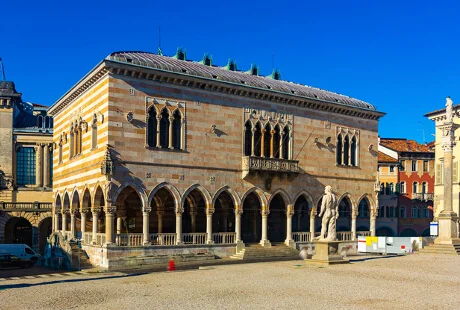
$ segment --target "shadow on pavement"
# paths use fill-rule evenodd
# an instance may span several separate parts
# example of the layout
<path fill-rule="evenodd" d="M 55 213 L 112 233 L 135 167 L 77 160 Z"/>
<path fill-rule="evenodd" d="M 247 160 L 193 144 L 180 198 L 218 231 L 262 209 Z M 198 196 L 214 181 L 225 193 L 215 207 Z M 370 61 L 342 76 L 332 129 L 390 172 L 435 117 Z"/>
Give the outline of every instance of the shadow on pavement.
<path fill-rule="evenodd" d="M 385 259 L 391 258 L 402 257 L 406 255 L 396 255 L 396 254 L 394 255 L 379 256 L 373 257 L 368 257 L 356 259 L 349 259 L 349 262 L 352 263 L 358 262 L 362 262 L 370 260 Z"/>
<path fill-rule="evenodd" d="M 86 279 L 74 279 L 60 280 L 56 280 L 48 282 L 36 283 L 25 283 L 6 285 L 0 285 L 0 291 L 10 289 L 20 288 L 24 288 L 54 284 L 65 283 L 81 282 L 94 281 L 108 279 L 113 279 L 126 277 L 130 277 L 142 275 L 147 273 L 136 273 L 134 274 L 124 275 L 108 276 Z"/>

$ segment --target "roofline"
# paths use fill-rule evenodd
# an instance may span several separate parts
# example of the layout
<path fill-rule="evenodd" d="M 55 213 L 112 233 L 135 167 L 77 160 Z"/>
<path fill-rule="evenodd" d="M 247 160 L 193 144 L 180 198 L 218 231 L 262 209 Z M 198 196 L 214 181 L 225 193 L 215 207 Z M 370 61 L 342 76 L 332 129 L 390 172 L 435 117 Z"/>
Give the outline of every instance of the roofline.
<path fill-rule="evenodd" d="M 442 108 L 444 109 L 441 109 L 426 113 L 424 116 L 429 118 L 433 117 L 437 115 L 444 114 L 446 110 L 446 108 Z M 458 105 L 453 106 L 453 109 L 456 113 L 458 108 L 459 109 L 460 108 L 460 104 L 456 104 Z"/>

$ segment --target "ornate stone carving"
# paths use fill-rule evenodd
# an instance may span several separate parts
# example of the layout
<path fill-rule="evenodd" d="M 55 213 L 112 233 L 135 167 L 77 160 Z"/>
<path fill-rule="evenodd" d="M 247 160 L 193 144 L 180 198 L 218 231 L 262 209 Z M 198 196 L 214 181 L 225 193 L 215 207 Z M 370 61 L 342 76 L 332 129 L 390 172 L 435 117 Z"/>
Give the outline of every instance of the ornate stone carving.
<path fill-rule="evenodd" d="M 322 217 L 322 221 L 321 234 L 314 240 L 319 240 L 336 241 L 336 221 L 339 216 L 338 209 L 338 204 L 336 196 L 333 192 L 331 186 L 325 186 L 325 194 L 322 199 L 322 203 L 320 212 L 318 216 Z M 327 236 L 325 239 L 324 237 L 327 230 Z"/>
<path fill-rule="evenodd" d="M 116 206 L 111 204 L 107 204 L 109 205 L 105 206 L 104 210 L 106 214 L 115 214 L 116 212 Z"/>
<path fill-rule="evenodd" d="M 183 206 L 178 206 L 175 210 L 176 215 L 182 214 L 184 211 L 184 210 Z"/>
<path fill-rule="evenodd" d="M 105 175 L 108 181 L 109 180 L 110 180 L 113 175 L 115 171 L 115 165 L 111 157 L 111 152 L 109 147 L 107 146 L 106 152 L 104 158 L 104 159 L 101 164 L 101 174 Z"/>
<path fill-rule="evenodd" d="M 264 158 L 249 156 L 245 156 L 242 161 L 243 179 L 251 172 L 269 172 L 278 173 L 299 174 L 299 161 L 293 160 L 280 159 L 272 158 Z"/>
<path fill-rule="evenodd" d="M 129 111 L 126 116 L 127 121 L 131 123 L 133 121 L 134 117 L 134 115 L 132 111 Z"/>
<path fill-rule="evenodd" d="M 294 205 L 291 204 L 287 206 L 286 210 L 286 214 L 289 218 L 290 215 L 292 217 L 294 214 Z"/>

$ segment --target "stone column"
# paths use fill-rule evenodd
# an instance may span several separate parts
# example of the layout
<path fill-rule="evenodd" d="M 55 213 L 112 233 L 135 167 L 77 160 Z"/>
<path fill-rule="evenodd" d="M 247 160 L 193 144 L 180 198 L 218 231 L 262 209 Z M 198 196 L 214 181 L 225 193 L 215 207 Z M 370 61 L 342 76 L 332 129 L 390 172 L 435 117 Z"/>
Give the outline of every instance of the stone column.
<path fill-rule="evenodd" d="M 374 209 L 372 211 L 371 209 L 370 224 L 370 232 L 371 236 L 375 236 L 376 232 L 376 218 L 378 213 L 379 212 Z"/>
<path fill-rule="evenodd" d="M 176 210 L 176 244 L 181 244 L 182 242 L 181 237 L 182 239 L 182 218 L 183 208 L 181 207 L 177 209 Z"/>
<path fill-rule="evenodd" d="M 162 211 L 157 211 L 158 221 L 158 234 L 161 234 L 162 233 L 163 223 L 163 216 L 164 212 Z"/>
<path fill-rule="evenodd" d="M 235 211 L 234 209 L 235 215 L 235 227 L 236 241 L 237 243 L 242 241 L 241 238 L 241 216 L 243 212 L 240 208 L 239 206 L 235 206 Z"/>
<path fill-rule="evenodd" d="M 156 133 L 157 137 L 156 142 L 156 147 L 159 148 L 161 147 L 160 142 L 160 127 L 161 115 L 157 115 L 156 120 L 157 118 L 157 128 Z"/>
<path fill-rule="evenodd" d="M 351 217 L 352 215 L 351 224 L 352 240 L 356 240 L 356 221 L 358 210 L 356 208 L 352 208 L 352 212 Z"/>
<path fill-rule="evenodd" d="M 460 126 L 453 123 L 452 119 L 453 119 L 452 111 L 448 112 L 446 107 L 447 120 L 441 126 L 437 126 L 443 131 L 442 146 L 444 158 L 443 165 L 444 163 L 443 172 L 443 188 L 444 192 L 443 199 L 443 210 L 439 213 L 438 218 L 439 225 L 438 238 L 434 239 L 436 244 L 460 244 L 460 239 L 458 238 L 457 225 L 458 215 L 453 210 L 453 194 L 452 190 L 453 186 L 453 158 L 452 154 L 455 144 L 456 146 L 454 132 Z M 450 113 L 450 118 L 447 114 Z"/>
<path fill-rule="evenodd" d="M 82 234 L 81 239 L 84 239 L 84 235 L 86 232 L 86 228 L 87 214 L 88 210 L 81 210 L 81 228 L 80 226 L 81 234 Z"/>
<path fill-rule="evenodd" d="M 266 130 L 264 127 L 261 131 L 261 157 L 265 157 L 264 150 L 265 140 L 265 136 L 264 138 Z"/>
<path fill-rule="evenodd" d="M 150 245 L 149 236 L 149 219 L 150 209 L 144 209 L 143 214 L 143 245 Z"/>
<path fill-rule="evenodd" d="M 276 131 L 275 130 L 271 130 L 270 132 L 271 136 L 270 143 L 270 158 L 274 158 L 274 135 Z"/>
<path fill-rule="evenodd" d="M 42 149 L 43 149 L 41 144 L 37 144 L 39 145 L 35 146 L 36 154 L 36 187 L 41 187 L 43 186 L 42 179 Z"/>
<path fill-rule="evenodd" d="M 43 186 L 45 187 L 49 187 L 50 183 L 50 151 L 52 151 L 52 148 L 47 144 L 45 144 L 44 149 L 44 155 L 43 182 Z"/>
<path fill-rule="evenodd" d="M 76 236 L 76 210 L 72 210 L 71 215 L 70 213 L 71 224 L 71 228 L 70 230 L 72 238 L 75 238 Z"/>
<path fill-rule="evenodd" d="M 117 234 L 121 234 L 122 232 L 121 233 L 122 229 L 122 217 L 118 216 L 117 217 L 117 223 L 116 232 Z"/>
<path fill-rule="evenodd" d="M 291 204 L 287 206 L 286 213 L 286 235 L 285 244 L 289 246 L 292 246 L 294 242 L 292 238 L 292 217 L 294 214 L 294 206 Z"/>
<path fill-rule="evenodd" d="M 270 247 L 271 245 L 269 240 L 268 239 L 268 216 L 270 212 L 266 206 L 262 206 L 261 214 L 262 216 L 262 236 L 260 242 L 261 245 L 263 246 Z"/>
<path fill-rule="evenodd" d="M 315 218 L 317 213 L 317 209 L 316 208 L 312 208 L 310 214 L 310 241 L 312 241 L 315 237 Z"/>
<path fill-rule="evenodd" d="M 207 216 L 206 227 L 207 239 L 206 243 L 209 244 L 213 244 L 212 231 L 212 217 L 214 212 L 214 208 L 211 207 L 213 206 L 208 206 L 206 209 L 206 218 Z"/>
<path fill-rule="evenodd" d="M 62 232 L 65 232 L 67 229 L 67 216 L 66 211 L 65 209 L 62 213 Z"/>
<path fill-rule="evenodd" d="M 280 132 L 280 136 L 279 151 L 278 149 L 279 154 L 278 158 L 282 159 L 283 157 L 283 138 L 284 132 L 282 131 Z"/>
<path fill-rule="evenodd" d="M 255 154 L 254 149 L 255 151 L 255 133 L 256 129 L 254 128 L 251 129 L 252 134 L 251 145 L 251 156 L 254 156 Z"/>
<path fill-rule="evenodd" d="M 98 231 L 98 230 L 99 210 L 92 210 L 93 219 L 92 224 L 92 239 L 91 243 L 94 245 L 97 244 L 97 240 L 96 235 Z"/>
<path fill-rule="evenodd" d="M 56 232 L 60 230 L 59 227 L 60 218 L 58 217 L 60 217 L 60 213 L 56 212 L 54 214 L 54 226 L 53 231 Z"/>
<path fill-rule="evenodd" d="M 169 117 L 169 149 L 174 149 L 173 144 L 173 125 L 174 117 L 170 116 L 172 117 Z"/>
<path fill-rule="evenodd" d="M 105 224 L 105 232 L 106 240 L 105 245 L 110 245 L 114 243 L 114 220 L 116 209 L 114 206 L 112 206 L 110 202 L 106 202 L 106 208 L 105 213 L 106 217 Z"/>

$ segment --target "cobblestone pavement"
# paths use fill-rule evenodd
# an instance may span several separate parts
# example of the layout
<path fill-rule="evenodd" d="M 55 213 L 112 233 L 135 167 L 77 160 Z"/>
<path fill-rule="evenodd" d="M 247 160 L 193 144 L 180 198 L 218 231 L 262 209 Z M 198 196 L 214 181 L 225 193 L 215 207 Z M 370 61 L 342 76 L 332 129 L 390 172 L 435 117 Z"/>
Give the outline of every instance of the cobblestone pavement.
<path fill-rule="evenodd" d="M 289 261 L 228 265 L 206 266 L 193 270 L 142 274 L 115 272 L 53 276 L 47 278 L 19 279 L 0 281 L 0 309 L 7 309 L 188 309 L 458 309 L 460 305 L 460 256 L 421 254 L 414 254 L 409 256 L 393 257 L 379 257 L 351 259 L 351 264 L 325 267 L 317 265 L 306 264 L 302 261 Z"/>

